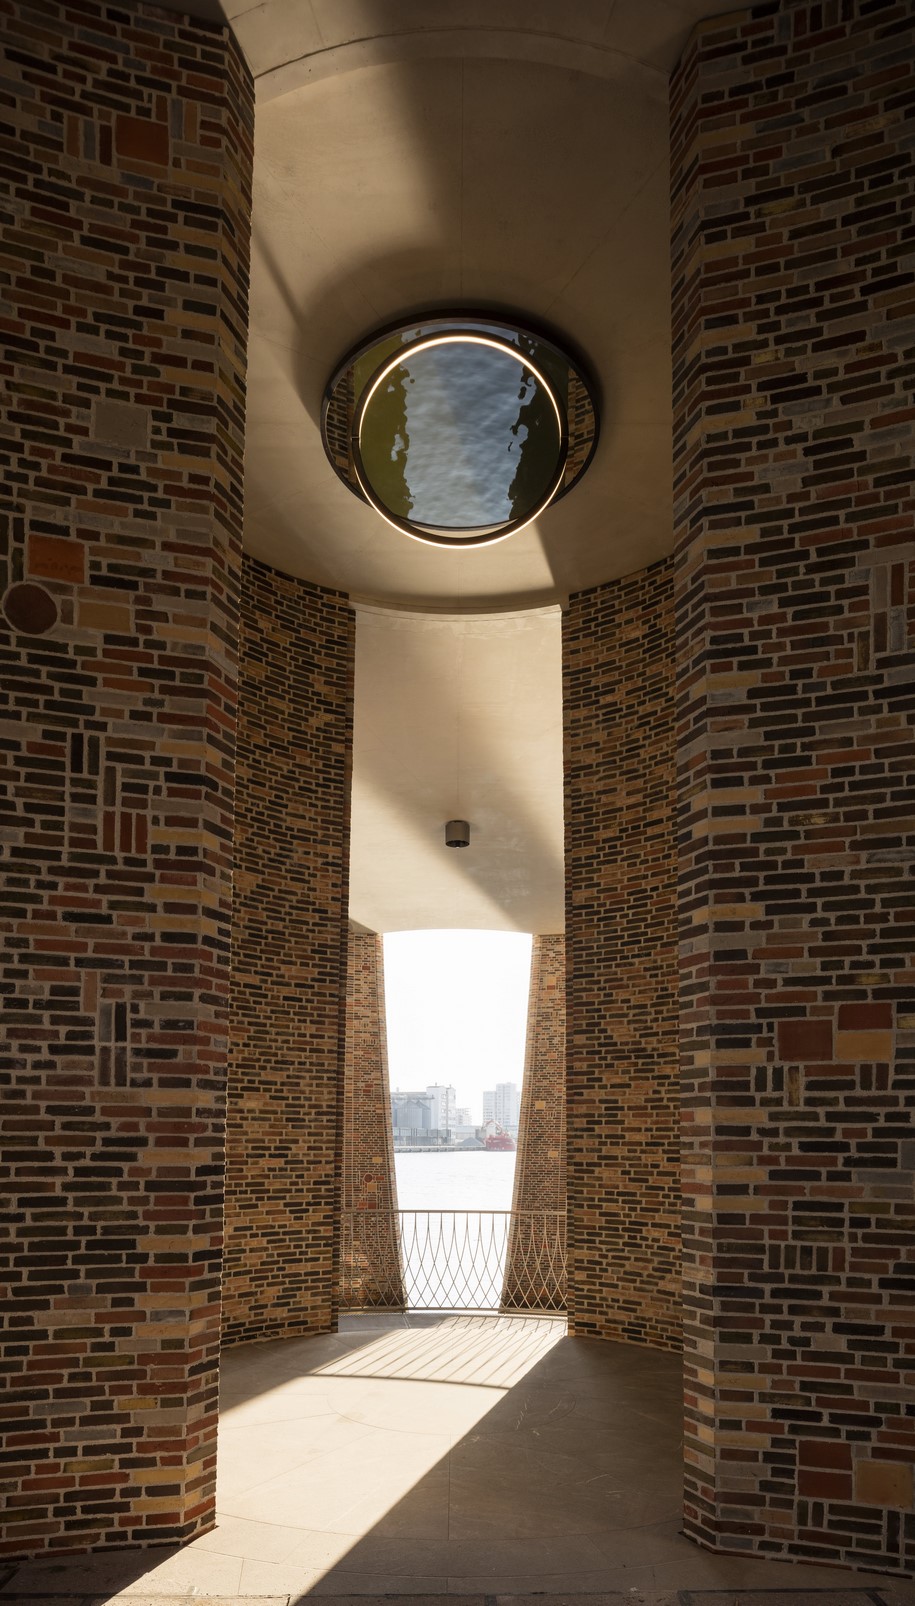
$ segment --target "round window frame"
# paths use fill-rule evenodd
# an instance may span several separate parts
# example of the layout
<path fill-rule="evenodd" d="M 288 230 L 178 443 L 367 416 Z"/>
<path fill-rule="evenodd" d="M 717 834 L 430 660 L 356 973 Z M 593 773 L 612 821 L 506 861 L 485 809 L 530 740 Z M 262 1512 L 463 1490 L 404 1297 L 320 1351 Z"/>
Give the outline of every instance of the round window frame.
<path fill-rule="evenodd" d="M 600 418 L 595 388 L 579 360 L 552 336 L 523 320 L 483 310 L 454 312 L 431 311 L 381 327 L 359 343 L 337 364 L 326 386 L 321 409 L 321 436 L 325 453 L 337 477 L 358 500 L 370 507 L 389 527 L 426 546 L 438 549 L 466 550 L 497 544 L 528 526 L 571 491 L 590 466 L 599 440 Z M 359 432 L 368 402 L 381 378 L 419 347 L 440 343 L 447 338 L 456 341 L 473 339 L 503 349 L 544 386 L 559 419 L 560 447 L 556 471 L 535 510 L 496 526 L 479 527 L 466 534 L 438 533 L 436 527 L 410 522 L 387 508 L 371 486 L 359 451 Z M 519 348 L 518 337 L 530 340 L 547 350 L 581 386 L 587 402 L 586 420 L 574 437 L 570 425 L 570 404 L 560 404 L 549 375 Z M 344 435 L 340 433 L 340 388 L 352 380 L 359 361 L 395 337 L 413 335 L 397 351 L 388 354 L 361 385 L 358 397 L 352 396 L 353 410 Z M 337 411 L 337 429 L 333 437 L 329 420 L 333 409 Z M 569 476 L 570 452 L 580 457 Z M 348 462 L 340 456 L 345 439 Z"/>
<path fill-rule="evenodd" d="M 564 478 L 568 454 L 568 436 L 567 415 L 560 405 L 546 375 L 516 346 L 504 339 L 467 330 L 455 329 L 442 331 L 411 343 L 382 363 L 367 383 L 356 410 L 351 438 L 351 449 L 354 469 L 365 499 L 386 522 L 412 539 L 439 547 L 457 549 L 496 544 L 532 523 L 555 498 Z M 514 519 L 489 526 L 457 526 L 471 534 L 445 534 L 449 527 L 430 525 L 402 518 L 384 504 L 371 482 L 366 471 L 361 449 L 362 430 L 371 401 L 385 378 L 409 356 L 447 344 L 473 344 L 503 351 L 524 370 L 530 373 L 547 394 L 556 418 L 558 434 L 557 463 L 547 489 L 533 509 Z"/>

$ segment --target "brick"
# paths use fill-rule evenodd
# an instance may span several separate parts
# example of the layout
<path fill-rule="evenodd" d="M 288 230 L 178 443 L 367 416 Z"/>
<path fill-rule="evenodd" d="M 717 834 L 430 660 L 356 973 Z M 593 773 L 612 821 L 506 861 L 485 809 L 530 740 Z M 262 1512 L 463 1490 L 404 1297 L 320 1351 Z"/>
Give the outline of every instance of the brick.
<path fill-rule="evenodd" d="M 829 1061 L 834 1057 L 833 1028 L 831 1021 L 815 1019 L 811 1020 L 784 1020 L 778 1022 L 777 1037 L 779 1055 L 785 1062 L 806 1062 Z"/>
<path fill-rule="evenodd" d="M 26 1398 L 33 1438 L 8 1446 L 4 1469 L 8 1556 L 181 1542 L 213 1526 L 231 871 L 238 586 L 240 570 L 253 86 L 229 34 L 153 7 L 24 0 L 4 10 L 5 73 L 16 105 L 16 139 L 0 152 L 6 328 L 28 328 L 31 340 L 4 342 L 6 504 L 0 582 L 52 636 L 0 635 L 4 848 L 17 868 L 4 884 L 0 1106 L 4 1166 L 17 1242 L 0 1244 L 6 1322 L 1 1366 L 10 1397 Z M 182 146 L 183 173 L 148 167 L 140 181 L 111 149 L 111 120 L 127 130 L 161 108 L 181 116 L 191 96 L 201 114 Z M 90 406 L 110 400 L 149 419 L 148 394 L 156 398 L 141 474 L 125 478 L 120 448 L 91 436 Z M 198 294 L 207 307 L 191 335 L 184 302 Z M 210 64 L 211 91 L 189 84 L 202 57 Z M 195 395 L 194 442 L 186 440 L 189 376 Z M 105 632 L 122 637 L 111 658 Z"/>
<path fill-rule="evenodd" d="M 346 1026 L 343 1111 L 342 1260 L 342 1307 L 403 1310 L 405 1303 L 398 1224 L 394 1216 L 397 1204 L 385 1009 L 383 943 L 380 935 L 350 928 L 348 943 L 346 995 Z"/>
<path fill-rule="evenodd" d="M 119 604 L 81 600 L 78 606 L 77 619 L 80 628 L 85 628 L 130 636 L 133 632 L 133 620 L 130 602 Z"/>
<path fill-rule="evenodd" d="M 169 138 L 167 124 L 147 118 L 126 114 L 118 114 L 115 120 L 115 150 L 119 159 L 167 167 L 169 163 Z"/>
<path fill-rule="evenodd" d="M 96 441 L 115 444 L 131 449 L 135 448 L 148 449 L 150 436 L 150 411 L 145 406 L 101 399 L 97 399 L 93 405 L 92 421 L 93 435 Z"/>
<path fill-rule="evenodd" d="M 915 1422 L 909 1412 L 915 1222 L 906 1149 L 915 1107 L 912 1049 L 901 1030 L 894 1050 L 891 1007 L 911 990 L 913 836 L 909 779 L 915 768 L 915 438 L 912 431 L 913 345 L 900 326 L 913 304 L 910 222 L 915 198 L 915 149 L 903 129 L 915 88 L 915 11 L 901 0 L 865 5 L 779 0 L 698 24 L 670 81 L 678 738 L 685 1447 L 684 1531 L 705 1546 L 770 1560 L 827 1560 L 899 1573 L 915 1566 L 915 1531 L 899 1523 L 899 1472 L 848 1471 L 848 1451 L 865 1464 L 891 1442 L 900 1464 L 915 1462 Z"/>
<path fill-rule="evenodd" d="M 797 1484 L 799 1496 L 806 1498 L 830 1500 L 849 1500 L 852 1495 L 852 1479 L 850 1471 L 846 1473 L 801 1467 L 798 1472 Z"/>
<path fill-rule="evenodd" d="M 86 545 L 80 540 L 37 535 L 33 533 L 29 535 L 27 566 L 29 574 L 62 581 L 69 584 L 82 584 L 86 574 Z"/>
<path fill-rule="evenodd" d="M 893 1056 L 893 1037 L 891 1032 L 868 1031 L 856 1032 L 839 1032 L 836 1037 L 836 1059 L 845 1062 L 857 1061 L 890 1062 Z"/>
<path fill-rule="evenodd" d="M 840 1031 L 890 1031 L 893 1026 L 893 1005 L 888 1003 L 874 1003 L 872 1004 L 840 1004 L 838 1011 L 838 1027 Z"/>
<path fill-rule="evenodd" d="M 571 596 L 563 621 L 567 1010 L 567 1100 L 568 1254 L 576 1275 L 568 1281 L 570 1332 L 678 1350 L 683 1342 L 680 1297 L 680 1134 L 677 1006 L 673 563 L 667 559 L 639 573 Z"/>
<path fill-rule="evenodd" d="M 20 582 L 11 586 L 3 600 L 3 610 L 9 624 L 14 631 L 27 635 L 44 635 L 58 623 L 59 613 L 57 602 L 44 587 L 28 582 Z"/>
<path fill-rule="evenodd" d="M 227 1344 L 329 1331 L 335 1323 L 339 1297 L 335 1250 L 342 1172 L 338 1101 L 344 1074 L 354 615 L 343 594 L 293 578 L 245 554 L 242 573 L 239 654 L 239 715 L 237 728 L 229 1072 L 233 1094 L 226 1117 L 226 1234 L 223 1279 L 223 1342 Z"/>
<path fill-rule="evenodd" d="M 913 1466 L 902 1462 L 861 1459 L 855 1465 L 855 1498 L 865 1503 L 907 1511 L 913 1510 Z"/>
<path fill-rule="evenodd" d="M 567 1185 L 566 1176 L 566 1042 L 565 937 L 559 933 L 533 936 L 531 974 L 512 1207 L 513 1215 L 501 1305 L 503 1310 L 566 1309 L 567 1292 L 564 1281 L 555 1275 L 555 1231 L 564 1240 Z"/>
<path fill-rule="evenodd" d="M 807 1440 L 799 1445 L 798 1459 L 801 1466 L 822 1468 L 833 1470 L 852 1470 L 852 1454 L 851 1445 L 841 1440 L 819 1441 Z"/>

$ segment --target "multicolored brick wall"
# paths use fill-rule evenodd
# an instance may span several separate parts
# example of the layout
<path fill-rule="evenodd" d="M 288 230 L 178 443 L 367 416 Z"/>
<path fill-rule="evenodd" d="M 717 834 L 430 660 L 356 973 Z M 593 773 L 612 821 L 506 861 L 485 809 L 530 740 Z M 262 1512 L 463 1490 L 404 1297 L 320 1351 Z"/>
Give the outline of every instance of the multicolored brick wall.
<path fill-rule="evenodd" d="M 501 1308 L 508 1310 L 565 1308 L 566 1290 L 562 1267 L 565 1246 L 566 1177 L 565 1040 L 565 938 L 563 933 L 533 936 L 525 1053 L 512 1207 L 513 1214 Z"/>
<path fill-rule="evenodd" d="M 571 1332 L 677 1350 L 681 1340 L 679 1288 L 679 1095 L 677 1019 L 676 879 L 674 827 L 673 565 L 668 559 L 632 576 L 572 596 L 564 618 L 563 659 L 565 726 L 567 1074 L 568 1309 Z"/>
<path fill-rule="evenodd" d="M 13 1198 L 2 1228 L 3 1387 L 7 1396 L 2 1549 L 10 1555 L 185 1539 L 213 1524 L 236 672 L 253 90 L 228 36 L 146 7 L 0 0 L 8 97 L 0 143 L 3 379 L 7 388 L 2 501 L 2 783 L 3 967 L 0 994 L 2 1153 Z"/>
<path fill-rule="evenodd" d="M 224 1336 L 226 1343 L 327 1331 L 335 1325 L 341 1179 L 354 619 L 345 595 L 297 580 L 245 555 L 242 578 L 239 721 L 237 737 L 235 863 L 231 977 L 231 1029 L 227 1144 Z"/>
<path fill-rule="evenodd" d="M 348 944 L 343 1142 L 343 1211 L 342 1304 L 351 1308 L 404 1308 L 399 1233 L 396 1220 L 397 1200 L 388 1062 L 382 936 L 351 927 Z"/>
<path fill-rule="evenodd" d="M 766 4 L 699 27 L 674 78 L 672 147 L 679 730 L 687 1402 L 687 1531 L 713 1548 L 898 1569 L 915 1561 L 915 1219 L 915 1080 L 913 812 L 915 312 L 912 218 L 915 199 L 915 14 L 909 2 Z"/>

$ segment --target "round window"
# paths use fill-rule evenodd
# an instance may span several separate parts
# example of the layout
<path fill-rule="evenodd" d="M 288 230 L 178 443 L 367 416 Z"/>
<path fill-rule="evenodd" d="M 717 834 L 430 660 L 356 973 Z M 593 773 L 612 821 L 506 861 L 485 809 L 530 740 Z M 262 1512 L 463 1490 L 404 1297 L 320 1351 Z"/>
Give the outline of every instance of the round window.
<path fill-rule="evenodd" d="M 328 385 L 322 417 L 323 439 L 331 462 L 344 483 L 398 530 L 430 544 L 459 548 L 493 543 L 528 524 L 581 475 L 594 449 L 597 421 L 592 396 L 578 368 L 552 343 L 519 327 L 464 316 L 412 324 L 380 335 L 348 357 Z"/>

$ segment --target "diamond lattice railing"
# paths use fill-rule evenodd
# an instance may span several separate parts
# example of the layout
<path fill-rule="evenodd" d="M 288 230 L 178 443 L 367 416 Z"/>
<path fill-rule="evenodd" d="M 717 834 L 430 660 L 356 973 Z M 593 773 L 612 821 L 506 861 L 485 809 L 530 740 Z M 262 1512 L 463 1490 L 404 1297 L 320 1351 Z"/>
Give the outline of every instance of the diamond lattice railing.
<path fill-rule="evenodd" d="M 346 1309 L 380 1308 L 425 1311 L 557 1311 L 565 1309 L 566 1277 L 566 1236 L 564 1211 L 489 1211 L 421 1210 L 346 1212 L 342 1224 L 342 1306 Z"/>

